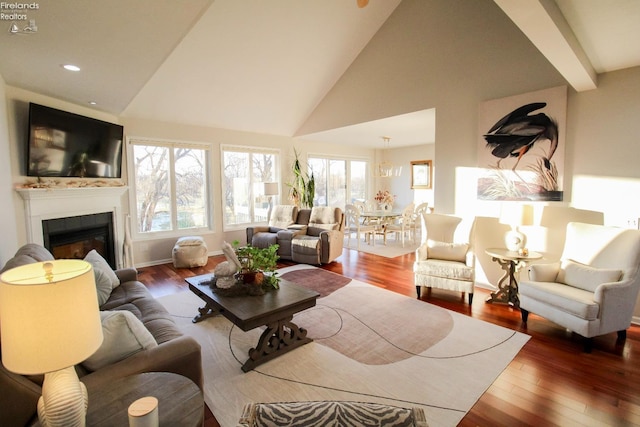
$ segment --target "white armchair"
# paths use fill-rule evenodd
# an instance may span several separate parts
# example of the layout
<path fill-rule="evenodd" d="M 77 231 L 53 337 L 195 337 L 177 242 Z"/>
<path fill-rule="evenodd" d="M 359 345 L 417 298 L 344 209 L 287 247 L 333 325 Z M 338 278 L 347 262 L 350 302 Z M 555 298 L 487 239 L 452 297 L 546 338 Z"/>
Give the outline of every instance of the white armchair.
<path fill-rule="evenodd" d="M 475 221 L 471 226 L 469 234 L 462 235 L 456 231 L 463 218 L 449 215 L 422 213 L 422 242 L 416 251 L 415 261 L 413 266 L 414 276 L 414 281 L 418 298 L 420 298 L 422 287 L 443 289 L 468 293 L 468 304 L 472 304 L 473 298 L 475 275 L 475 257 L 472 244 Z"/>
<path fill-rule="evenodd" d="M 592 344 L 591 338 L 616 331 L 620 340 L 626 338 L 626 330 L 630 325 L 640 286 L 640 231 L 582 223 L 572 222 L 567 225 L 565 245 L 560 261 L 552 264 L 534 264 L 529 267 L 529 280 L 519 282 L 519 293 L 522 322 L 527 323 L 529 311 L 541 316 L 586 338 L 585 343 L 585 351 L 590 353 Z"/>

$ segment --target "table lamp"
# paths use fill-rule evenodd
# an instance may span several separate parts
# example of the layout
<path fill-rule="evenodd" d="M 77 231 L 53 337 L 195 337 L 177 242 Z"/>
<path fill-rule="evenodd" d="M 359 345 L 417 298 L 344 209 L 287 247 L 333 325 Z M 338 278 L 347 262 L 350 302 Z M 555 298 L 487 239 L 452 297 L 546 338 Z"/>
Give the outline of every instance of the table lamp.
<path fill-rule="evenodd" d="M 88 401 L 86 387 L 79 380 L 74 365 L 84 361 L 98 349 L 103 339 L 94 274 L 90 264 L 81 260 L 55 260 L 25 265 L 8 270 L 0 276 L 0 333 L 2 337 L 2 362 L 8 370 L 22 375 L 44 374 L 42 393 L 38 403 L 38 415 L 42 426 L 85 426 Z"/>
<path fill-rule="evenodd" d="M 533 221 L 533 208 L 531 205 L 527 205 L 515 203 L 504 203 L 501 208 L 499 223 L 511 225 L 511 230 L 505 234 L 505 245 L 508 250 L 517 252 L 526 247 L 526 235 L 519 231 L 518 227 L 522 225 L 532 225 Z"/>
<path fill-rule="evenodd" d="M 276 182 L 265 182 L 264 185 L 264 195 L 269 197 L 269 206 L 268 211 L 267 220 L 269 222 L 272 209 L 272 202 L 273 196 L 278 195 L 279 193 L 279 184 Z"/>

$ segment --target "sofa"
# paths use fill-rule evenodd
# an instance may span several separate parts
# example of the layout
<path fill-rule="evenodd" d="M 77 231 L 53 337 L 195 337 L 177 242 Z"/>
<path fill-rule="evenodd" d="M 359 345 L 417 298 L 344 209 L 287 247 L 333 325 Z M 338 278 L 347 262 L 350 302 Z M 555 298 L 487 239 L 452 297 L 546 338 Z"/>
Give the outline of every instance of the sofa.
<path fill-rule="evenodd" d="M 278 253 L 280 258 L 297 262 L 317 265 L 330 263 L 343 253 L 345 223 L 344 212 L 339 208 L 333 207 L 317 206 L 310 209 L 299 209 L 295 206 L 279 205 L 274 208 L 268 225 L 248 227 L 246 230 L 247 244 L 262 248 L 275 244 L 279 244 Z"/>
<path fill-rule="evenodd" d="M 621 340 L 626 337 L 626 329 L 630 326 L 640 287 L 640 231 L 636 230 L 574 222 L 569 222 L 566 227 L 566 239 L 560 262 L 533 264 L 529 267 L 529 279 L 519 282 L 519 296 L 522 321 L 527 324 L 529 311 L 547 319 L 586 338 L 583 349 L 590 353 L 593 337 L 616 332 Z"/>
<path fill-rule="evenodd" d="M 102 346 L 91 358 L 75 367 L 81 381 L 86 385 L 90 398 L 92 390 L 96 390 L 115 379 L 144 372 L 170 372 L 188 377 L 202 390 L 203 380 L 200 345 L 192 338 L 181 333 L 171 316 L 161 304 L 155 300 L 144 284 L 138 281 L 136 269 L 105 270 L 109 265 L 93 250 L 85 259 L 93 265 L 103 325 L 104 339 Z M 41 393 L 42 376 L 22 376 L 9 371 L 0 363 L 0 426 L 29 426 L 37 420 L 37 403 Z M 13 258 L 7 262 L 0 272 L 29 263 L 53 260 L 53 256 L 44 247 L 34 244 L 27 244 L 19 249 Z M 130 342 L 136 338 L 125 337 L 118 325 L 123 325 L 127 332 L 136 327 L 148 338 L 144 348 L 130 348 Z M 3 349 L 0 336 L 0 356 Z M 128 352 L 126 356 L 121 355 L 123 351 Z"/>
<path fill-rule="evenodd" d="M 295 235 L 305 233 L 308 225 L 311 213 L 311 209 L 300 209 L 296 206 L 292 205 L 277 205 L 272 209 L 268 224 L 249 227 L 246 230 L 247 244 L 260 248 L 265 248 L 275 244 L 279 244 L 278 254 L 281 259 L 292 260 L 291 241 Z"/>

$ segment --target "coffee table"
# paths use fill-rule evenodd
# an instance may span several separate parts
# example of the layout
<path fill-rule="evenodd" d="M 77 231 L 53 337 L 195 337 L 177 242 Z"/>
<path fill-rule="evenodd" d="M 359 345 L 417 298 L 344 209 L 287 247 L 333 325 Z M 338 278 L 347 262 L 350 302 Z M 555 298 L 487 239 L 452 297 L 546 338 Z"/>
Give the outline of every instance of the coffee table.
<path fill-rule="evenodd" d="M 211 316 L 221 314 L 245 332 L 261 326 L 267 326 L 259 338 L 257 346 L 249 350 L 249 357 L 242 367 L 243 372 L 247 372 L 264 363 L 312 341 L 307 335 L 307 331 L 292 322 L 293 314 L 315 306 L 319 293 L 294 284 L 285 280 L 280 280 L 280 289 L 267 292 L 263 295 L 257 296 L 223 296 L 213 290 L 210 284 L 214 274 L 206 274 L 185 279 L 189 285 L 189 289 L 197 295 L 205 302 L 205 306 L 198 309 L 199 313 L 193 320 L 194 324 Z"/>

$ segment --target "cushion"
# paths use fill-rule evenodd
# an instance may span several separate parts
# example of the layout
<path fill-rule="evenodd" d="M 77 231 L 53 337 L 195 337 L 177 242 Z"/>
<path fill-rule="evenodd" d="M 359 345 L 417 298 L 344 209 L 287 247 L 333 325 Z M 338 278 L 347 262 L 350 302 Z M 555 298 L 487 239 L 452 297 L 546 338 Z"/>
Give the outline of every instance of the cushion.
<path fill-rule="evenodd" d="M 116 310 L 112 311 L 104 311 L 100 312 L 102 327 L 104 338 L 102 343 L 98 350 L 81 364 L 87 369 L 91 371 L 95 371 L 105 366 L 115 363 L 128 357 L 142 350 L 156 347 L 157 343 L 151 334 L 134 314 L 125 310 Z"/>
<path fill-rule="evenodd" d="M 93 268 L 98 298 L 99 306 L 103 305 L 108 299 L 112 290 L 116 288 L 120 283 L 119 279 L 111 267 L 103 257 L 94 249 L 85 256 L 84 260 L 91 264 Z"/>
<path fill-rule="evenodd" d="M 556 281 L 562 283 L 578 288 L 592 292 L 594 293 L 599 284 L 619 281 L 622 274 L 622 270 L 606 269 L 600 269 L 596 268 L 570 260 L 564 260 L 558 273 Z"/>
<path fill-rule="evenodd" d="M 183 236 L 185 237 L 181 237 L 177 240 L 176 245 L 180 247 L 187 246 L 199 246 L 204 244 L 204 241 L 202 237 L 198 236 Z"/>
<path fill-rule="evenodd" d="M 336 223 L 336 216 L 334 207 L 322 206 L 317 206 L 312 208 L 310 217 L 309 221 L 309 225 L 319 226 L 321 224 L 325 224 L 330 225 Z"/>
<path fill-rule="evenodd" d="M 273 208 L 269 222 L 269 226 L 273 227 L 277 229 L 286 229 L 289 225 L 294 224 L 298 209 L 295 205 L 278 205 Z M 277 231 L 270 231 L 272 232 L 278 232 Z"/>
<path fill-rule="evenodd" d="M 463 243 L 450 243 L 437 241 L 429 239 L 427 242 L 427 254 L 428 258 L 433 258 L 443 260 L 455 261 L 462 262 L 466 262 L 466 254 L 470 245 Z"/>

